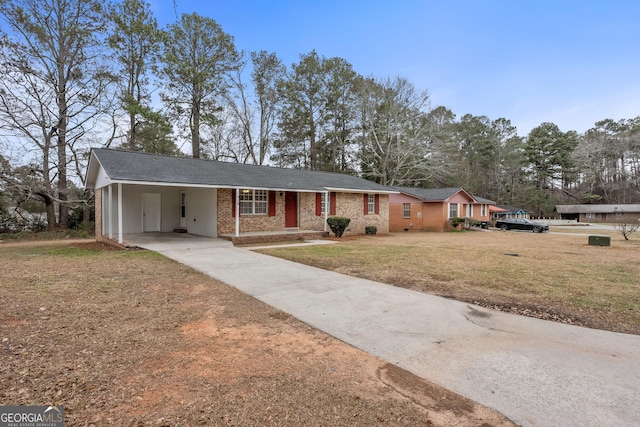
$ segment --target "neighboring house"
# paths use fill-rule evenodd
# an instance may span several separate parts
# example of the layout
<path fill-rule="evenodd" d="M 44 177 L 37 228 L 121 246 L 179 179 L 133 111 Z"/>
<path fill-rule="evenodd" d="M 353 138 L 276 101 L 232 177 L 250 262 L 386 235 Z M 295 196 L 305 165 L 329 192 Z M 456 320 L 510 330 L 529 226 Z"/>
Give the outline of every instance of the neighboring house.
<path fill-rule="evenodd" d="M 640 204 L 603 204 L 597 205 L 584 204 L 580 205 L 556 205 L 555 210 L 559 214 L 561 219 L 576 220 L 580 222 L 617 222 L 621 221 L 634 222 L 640 220 Z"/>
<path fill-rule="evenodd" d="M 491 215 L 492 219 L 500 219 L 519 218 L 530 219 L 530 212 L 515 206 L 505 205 L 496 205 L 496 209 L 492 210 L 492 214 Z"/>
<path fill-rule="evenodd" d="M 389 214 L 390 222 L 389 231 L 449 231 L 449 219 L 455 217 L 462 217 L 473 218 L 480 221 L 489 221 L 490 217 L 489 207 L 496 203 L 487 199 L 474 197 L 461 187 L 432 189 L 406 187 L 392 187 L 400 193 L 389 195 Z"/>
<path fill-rule="evenodd" d="M 326 218 L 331 215 L 345 216 L 352 219 L 346 234 L 364 234 L 365 226 L 376 226 L 379 233 L 387 233 L 389 221 L 388 199 L 393 190 L 378 184 L 350 175 L 222 162 L 184 157 L 175 157 L 108 149 L 95 149 L 91 151 L 85 187 L 96 191 L 96 239 L 111 238 L 123 243 L 124 235 L 130 233 L 183 231 L 194 234 L 213 237 L 226 236 L 237 240 L 243 234 L 277 233 L 309 231 L 320 233 L 327 232 Z"/>

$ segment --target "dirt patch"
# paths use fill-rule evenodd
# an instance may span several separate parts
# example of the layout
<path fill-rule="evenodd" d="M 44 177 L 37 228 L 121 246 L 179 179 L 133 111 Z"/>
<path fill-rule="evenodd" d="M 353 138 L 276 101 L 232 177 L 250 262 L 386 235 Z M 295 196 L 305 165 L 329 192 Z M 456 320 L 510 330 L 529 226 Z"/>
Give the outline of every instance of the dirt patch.
<path fill-rule="evenodd" d="M 404 425 L 511 426 L 504 417 L 467 399 L 358 350 L 240 292 L 177 263 L 147 251 L 123 251 L 85 241 L 53 245 L 23 244 L 9 248 L 0 245 L 0 382 L 0 404 L 64 404 L 68 426 L 165 426 L 186 425 L 283 426 Z"/>

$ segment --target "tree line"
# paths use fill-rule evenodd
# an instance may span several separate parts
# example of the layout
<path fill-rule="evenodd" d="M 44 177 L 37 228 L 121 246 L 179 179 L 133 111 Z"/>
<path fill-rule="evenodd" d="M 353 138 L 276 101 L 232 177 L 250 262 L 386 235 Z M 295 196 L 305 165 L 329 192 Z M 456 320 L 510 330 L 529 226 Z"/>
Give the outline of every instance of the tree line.
<path fill-rule="evenodd" d="M 542 123 L 522 137 L 507 118 L 455 114 L 445 106 L 431 106 L 429 94 L 402 77 L 376 77 L 360 75 L 345 58 L 326 58 L 316 51 L 300 54 L 298 62 L 286 66 L 274 51 L 238 52 L 233 39 L 214 19 L 190 13 L 161 29 L 145 0 L 126 0 L 110 3 L 94 0 L 0 0 L 0 174 L 0 214 L 6 217 L 9 206 L 17 207 L 16 213 L 44 210 L 48 229 L 66 228 L 89 218 L 93 194 L 82 190 L 90 147 L 112 147 L 172 155 L 188 155 L 224 161 L 355 174 L 388 186 L 463 187 L 475 195 L 527 209 L 539 216 L 552 216 L 555 203 L 640 203 L 640 118 L 600 121 L 583 134 L 561 130 L 554 123 Z"/>

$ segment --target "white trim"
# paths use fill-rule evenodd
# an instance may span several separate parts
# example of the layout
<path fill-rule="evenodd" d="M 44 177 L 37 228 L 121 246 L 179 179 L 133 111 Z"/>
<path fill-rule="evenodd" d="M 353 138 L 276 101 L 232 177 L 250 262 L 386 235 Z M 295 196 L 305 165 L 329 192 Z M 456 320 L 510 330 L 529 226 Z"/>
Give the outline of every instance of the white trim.
<path fill-rule="evenodd" d="M 374 190 L 368 189 L 370 190 L 356 189 L 340 188 L 328 187 L 322 187 L 326 190 L 332 192 L 345 192 L 350 193 L 373 194 L 400 194 L 400 191 L 390 190 Z"/>
<path fill-rule="evenodd" d="M 221 185 L 213 184 L 180 183 L 168 182 L 142 181 L 120 180 L 111 180 L 111 184 L 140 185 L 155 186 L 178 187 L 206 188 L 227 189 L 236 189 L 238 188 L 254 190 L 264 190 L 305 193 L 313 193 L 322 192 L 322 189 L 326 191 L 333 192 L 369 194 L 400 194 L 400 191 L 390 190 L 375 190 L 355 189 L 335 187 L 323 187 L 320 191 L 316 189 L 279 188 L 252 186 Z"/>
<path fill-rule="evenodd" d="M 448 203 L 448 207 L 447 218 L 448 219 L 454 218 L 451 215 L 451 206 L 454 205 L 456 206 L 456 217 L 460 217 L 460 205 L 457 203 Z"/>

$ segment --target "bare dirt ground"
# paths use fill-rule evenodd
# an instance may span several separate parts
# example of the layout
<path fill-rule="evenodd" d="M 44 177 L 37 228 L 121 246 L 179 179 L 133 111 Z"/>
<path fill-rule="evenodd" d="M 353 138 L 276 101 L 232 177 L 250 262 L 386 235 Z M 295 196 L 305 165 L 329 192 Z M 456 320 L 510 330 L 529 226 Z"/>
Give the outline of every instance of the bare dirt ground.
<path fill-rule="evenodd" d="M 0 405 L 60 404 L 65 406 L 66 426 L 184 426 L 207 425 L 236 426 L 361 426 L 382 425 L 513 426 L 498 413 L 345 344 L 226 285 L 151 252 L 114 250 L 109 246 L 84 241 L 0 243 Z"/>

